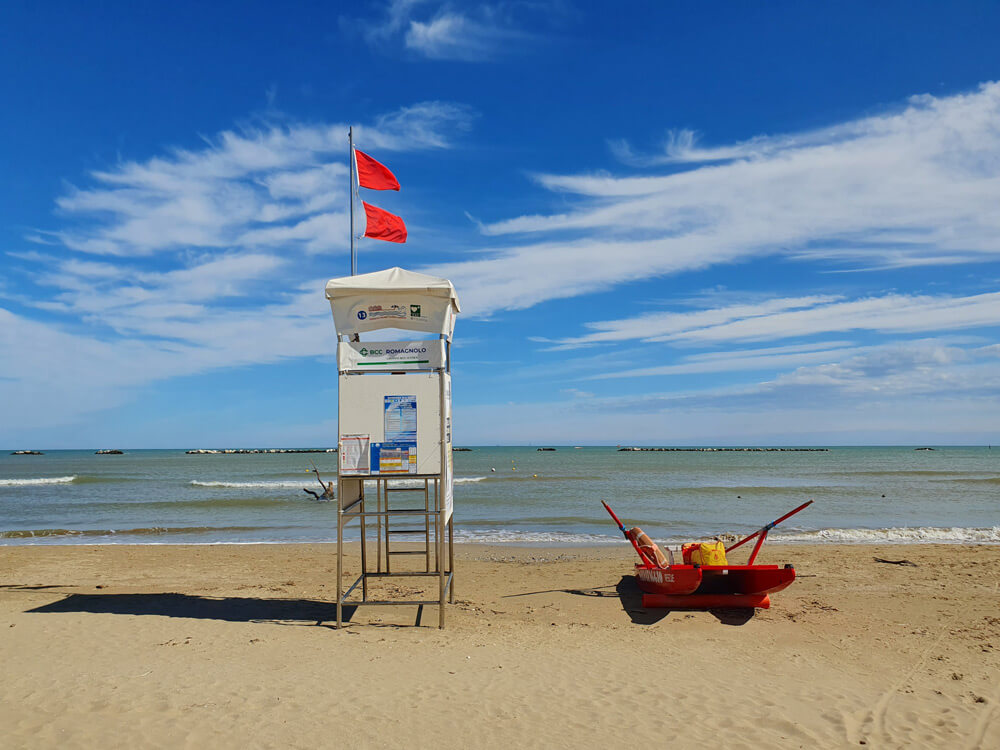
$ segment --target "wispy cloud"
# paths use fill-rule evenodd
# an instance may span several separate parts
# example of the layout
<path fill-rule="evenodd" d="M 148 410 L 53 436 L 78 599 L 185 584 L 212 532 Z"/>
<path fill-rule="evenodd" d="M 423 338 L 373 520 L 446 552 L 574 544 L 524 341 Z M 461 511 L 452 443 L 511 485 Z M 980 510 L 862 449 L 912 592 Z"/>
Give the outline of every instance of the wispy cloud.
<path fill-rule="evenodd" d="M 508 3 L 485 3 L 474 5 L 433 2 L 426 0 L 390 0 L 383 8 L 382 18 L 378 22 L 367 21 L 363 23 L 363 35 L 373 46 L 381 46 L 397 40 L 410 52 L 435 60 L 454 60 L 470 62 L 481 62 L 510 54 L 514 46 L 521 49 L 534 39 L 532 35 L 518 28 L 513 18 L 513 6 Z M 354 19 L 352 26 L 361 23 Z"/>
<path fill-rule="evenodd" d="M 864 351 L 865 348 L 842 345 L 837 342 L 824 342 L 820 344 L 717 352 L 707 355 L 696 355 L 685 357 L 677 364 L 630 368 L 625 366 L 589 377 L 594 380 L 734 372 L 747 372 L 783 370 L 790 367 L 838 362 L 845 356 Z"/>
<path fill-rule="evenodd" d="M 20 312 L 0 310 L 0 398 L 23 423 L 62 422 L 83 412 L 119 403 L 131 390 L 161 379 L 230 367 L 331 353 L 334 333 L 321 299 L 323 255 L 347 252 L 345 125 L 286 123 L 247 127 L 206 138 L 203 145 L 104 168 L 58 199 L 58 227 L 34 232 L 39 250 L 10 256 L 20 278 L 33 279 L 40 294 L 0 287 Z M 716 148 L 700 147 L 692 135 L 676 134 L 659 162 L 684 171 L 653 173 L 538 175 L 534 178 L 560 201 L 560 211 L 500 218 L 482 226 L 497 245 L 423 270 L 452 278 L 462 295 L 464 311 L 480 317 L 656 277 L 769 256 L 787 257 L 826 271 L 860 263 L 898 267 L 997 260 L 1000 251 L 1000 84 L 990 84 L 966 95 L 916 98 L 901 110 L 820 131 L 762 138 Z M 995 399 L 999 378 L 997 350 L 946 341 L 871 341 L 879 336 L 906 337 L 1000 326 L 1000 294 L 830 293 L 828 288 L 785 295 L 725 291 L 690 299 L 654 313 L 581 323 L 582 331 L 544 342 L 556 350 L 630 342 L 643 363 L 618 374 L 638 377 L 741 372 L 751 374 L 740 386 L 612 399 L 572 388 L 563 392 L 576 404 L 605 416 L 663 410 L 745 410 L 836 408 L 890 399 L 905 422 L 904 396 L 933 394 L 941 400 L 965 396 L 964 412 L 975 399 Z M 457 105 L 429 102 L 397 110 L 355 130 L 360 141 L 379 151 L 447 148 L 470 123 L 472 113 Z M 601 357 L 526 365 L 581 379 L 607 371 Z M 395 33 L 404 34 L 414 18 L 403 14 Z"/>
<path fill-rule="evenodd" d="M 57 201 L 62 228 L 44 232 L 39 251 L 8 253 L 8 267 L 42 293 L 0 288 L 0 296 L 28 311 L 44 311 L 41 320 L 0 308 L 0 401 L 8 406 L 9 425 L 70 421 L 80 414 L 120 403 L 139 387 L 152 382 L 234 366 L 273 363 L 286 358 L 328 354 L 335 350 L 334 331 L 321 293 L 329 263 L 315 258 L 316 253 L 346 253 L 348 243 L 346 125 L 291 123 L 228 131 L 207 139 L 200 149 L 175 149 L 143 161 L 126 161 L 93 173 L 89 185 L 71 189 Z M 447 148 L 470 123 L 471 111 L 458 105 L 430 102 L 405 107 L 354 128 L 359 141 L 380 152 Z"/>
<path fill-rule="evenodd" d="M 847 350 L 818 364 L 804 364 L 771 379 L 739 385 L 597 398 L 587 403 L 587 408 L 600 411 L 655 412 L 685 408 L 756 410 L 765 405 L 776 412 L 819 407 L 827 411 L 861 403 L 901 401 L 918 410 L 914 396 L 934 396 L 949 402 L 968 402 L 971 397 L 981 399 L 985 411 L 993 412 L 987 403 L 1000 401 L 1000 355 L 994 347 L 957 346 L 945 341 L 929 339 Z"/>
<path fill-rule="evenodd" d="M 712 150 L 697 150 L 693 140 L 678 136 L 664 158 L 673 165 L 686 164 L 685 170 L 663 175 L 572 174 L 535 176 L 539 185 L 559 194 L 560 212 L 521 215 L 484 223 L 483 232 L 506 239 L 505 246 L 486 249 L 471 261 L 434 266 L 436 271 L 461 283 L 469 309 L 475 313 L 527 307 L 542 301 L 607 289 L 621 283 L 768 256 L 782 256 L 821 264 L 828 269 L 874 266 L 888 268 L 995 261 L 1000 252 L 1000 84 L 989 83 L 970 93 L 944 97 L 916 96 L 902 109 L 814 132 L 764 137 Z"/>
<path fill-rule="evenodd" d="M 510 53 L 510 45 L 521 44 L 531 39 L 526 33 L 474 19 L 457 12 L 442 12 L 427 22 L 412 21 L 405 35 L 405 43 L 407 48 L 421 53 L 432 59 L 478 61 L 491 59 L 505 52 Z"/>
<path fill-rule="evenodd" d="M 733 385 L 687 389 L 669 388 L 665 381 L 663 390 L 579 398 L 568 390 L 560 402 L 528 402 L 464 407 L 464 419 L 474 425 L 489 425 L 473 431 L 473 439 L 523 442 L 523 424 L 531 424 L 534 441 L 576 443 L 582 435 L 597 436 L 600 443 L 723 444 L 868 444 L 917 440 L 942 443 L 996 440 L 996 411 L 1000 404 L 1000 352 L 996 346 L 957 346 L 945 341 L 925 340 L 865 348 L 854 355 L 847 351 L 825 363 L 803 365 L 770 379 Z"/>
<path fill-rule="evenodd" d="M 257 248 L 298 247 L 312 253 L 342 250 L 347 241 L 347 196 L 346 124 L 312 125 L 295 124 L 230 130 L 208 139 L 201 150 L 178 149 L 142 162 L 130 161 L 92 173 L 93 186 L 73 189 L 56 203 L 73 227 L 49 234 L 71 249 L 92 254 L 138 256 L 183 249 Z M 357 140 L 381 151 L 446 148 L 454 134 L 467 128 L 472 114 L 467 108 L 451 103 L 425 102 L 384 115 L 371 124 L 356 127 Z"/>
<path fill-rule="evenodd" d="M 899 334 L 973 329 L 1000 325 L 1000 293 L 995 292 L 963 297 L 895 294 L 851 300 L 828 296 L 777 298 L 750 304 L 739 304 L 696 311 L 652 313 L 625 319 L 589 322 L 585 325 L 594 332 L 560 340 L 554 348 L 571 348 L 604 342 L 634 340 L 698 345 L 773 340 L 854 331 L 868 331 Z"/>
<path fill-rule="evenodd" d="M 824 295 L 790 298 L 775 298 L 755 302 L 683 312 L 655 312 L 631 318 L 606 321 L 593 321 L 585 324 L 593 333 L 561 340 L 554 349 L 568 348 L 611 341 L 620 341 L 632 339 L 653 340 L 662 340 L 700 330 L 709 329 L 739 321 L 763 319 L 791 310 L 810 309 L 832 302 L 836 297 Z"/>

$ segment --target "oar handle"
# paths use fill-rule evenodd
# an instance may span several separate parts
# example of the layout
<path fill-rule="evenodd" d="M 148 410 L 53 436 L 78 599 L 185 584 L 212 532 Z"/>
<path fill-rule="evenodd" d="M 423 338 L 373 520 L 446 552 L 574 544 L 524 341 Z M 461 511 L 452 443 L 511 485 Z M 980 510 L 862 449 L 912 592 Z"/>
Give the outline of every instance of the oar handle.
<path fill-rule="evenodd" d="M 814 501 L 810 500 L 765 526 L 726 549 L 727 553 L 763 533 L 767 533 L 775 526 L 812 504 Z"/>
<path fill-rule="evenodd" d="M 602 504 L 622 532 L 626 539 L 630 542 L 643 563 L 647 566 L 658 567 L 641 549 L 635 539 L 627 532 L 622 523 L 607 503 L 602 500 Z"/>
<path fill-rule="evenodd" d="M 625 531 L 624 526 L 614 512 L 606 502 L 602 500 L 602 504 L 607 511 L 610 515 L 615 523 L 624 534 Z"/>

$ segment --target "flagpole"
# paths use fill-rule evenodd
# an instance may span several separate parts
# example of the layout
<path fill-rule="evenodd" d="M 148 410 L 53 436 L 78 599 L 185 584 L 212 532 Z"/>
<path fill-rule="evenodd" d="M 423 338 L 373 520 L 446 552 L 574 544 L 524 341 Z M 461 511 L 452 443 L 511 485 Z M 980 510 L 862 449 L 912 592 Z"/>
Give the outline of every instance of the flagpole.
<path fill-rule="evenodd" d="M 350 244 L 351 276 L 357 275 L 356 257 L 355 253 L 354 208 L 354 189 L 355 179 L 354 172 L 355 166 L 353 144 L 353 128 L 349 126 L 349 142 L 350 184 L 349 188 L 350 198 Z"/>

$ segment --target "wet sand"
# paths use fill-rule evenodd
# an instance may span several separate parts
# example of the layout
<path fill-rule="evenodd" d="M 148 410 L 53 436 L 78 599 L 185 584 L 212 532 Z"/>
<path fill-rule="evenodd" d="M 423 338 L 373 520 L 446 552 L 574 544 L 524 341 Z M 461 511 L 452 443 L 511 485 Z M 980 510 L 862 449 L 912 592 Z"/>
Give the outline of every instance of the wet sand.
<path fill-rule="evenodd" d="M 447 629 L 437 630 L 437 607 L 404 607 L 359 607 L 343 630 L 334 629 L 335 549 L 332 545 L 0 547 L 0 718 L 4 747 L 436 747 L 669 747 L 699 741 L 719 747 L 1000 747 L 1000 547 L 939 545 L 881 546 L 765 546 L 761 562 L 794 563 L 800 579 L 773 597 L 770 610 L 696 612 L 643 610 L 631 573 L 632 551 L 625 544 L 603 548 L 520 548 L 462 545 L 457 548 L 456 603 L 447 608 Z M 436 580 L 422 596 L 415 579 L 393 579 L 378 596 L 434 598 Z M 875 557 L 913 562 L 913 566 L 875 562 Z"/>

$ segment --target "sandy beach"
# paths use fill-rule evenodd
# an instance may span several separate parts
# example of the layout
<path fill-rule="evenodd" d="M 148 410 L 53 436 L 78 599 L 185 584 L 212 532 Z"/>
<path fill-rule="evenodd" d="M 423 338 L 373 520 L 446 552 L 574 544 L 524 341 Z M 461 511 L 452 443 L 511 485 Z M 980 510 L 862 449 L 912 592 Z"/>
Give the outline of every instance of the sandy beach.
<path fill-rule="evenodd" d="M 520 548 L 462 545 L 457 549 L 456 603 L 447 609 L 447 629 L 438 630 L 436 607 L 427 607 L 416 627 L 417 607 L 358 607 L 343 630 L 334 629 L 334 547 L 330 545 L 178 546 L 32 546 L 0 548 L 0 719 L 4 747 L 429 747 L 672 747 L 695 742 L 721 747 L 999 747 L 1000 738 L 1000 547 L 766 545 L 761 562 L 793 562 L 800 579 L 773 598 L 772 608 L 753 613 L 642 610 L 631 572 L 631 550 L 623 545 L 605 548 Z M 413 598 L 412 579 L 395 579 L 391 595 Z M 913 564 L 878 563 L 875 557 Z"/>

